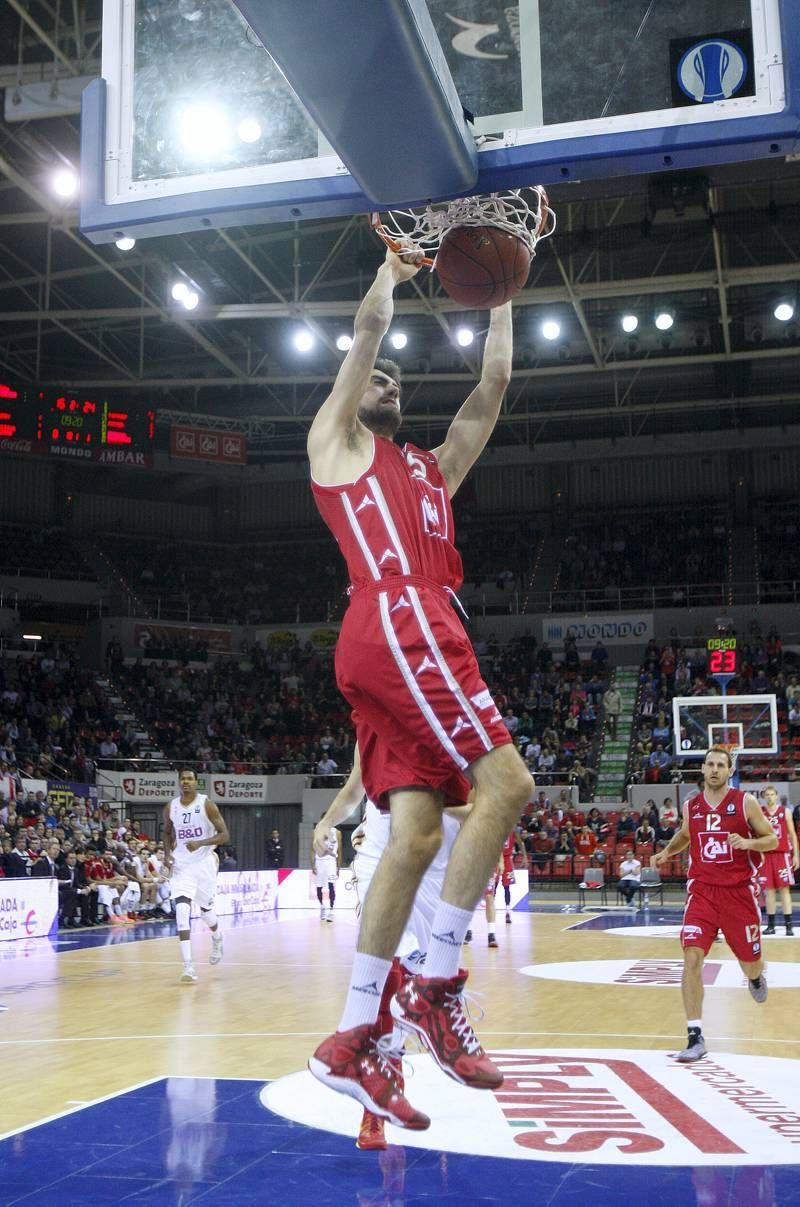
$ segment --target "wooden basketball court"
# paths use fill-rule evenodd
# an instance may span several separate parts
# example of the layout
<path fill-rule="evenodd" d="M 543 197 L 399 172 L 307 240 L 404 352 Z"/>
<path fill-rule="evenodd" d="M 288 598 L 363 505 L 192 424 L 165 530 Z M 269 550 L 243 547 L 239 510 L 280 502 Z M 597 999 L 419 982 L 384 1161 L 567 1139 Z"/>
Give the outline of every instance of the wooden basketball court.
<path fill-rule="evenodd" d="M 155 926 L 89 932 L 99 946 L 77 947 L 79 931 L 56 949 L 47 939 L 0 944 L 0 1000 L 8 1009 L 0 1017 L 0 1042 L 5 1084 L 15 1089 L 0 1103 L 0 1126 L 5 1134 L 147 1079 L 179 1075 L 272 1080 L 301 1069 L 318 1041 L 335 1028 L 345 993 L 355 938 L 355 916 L 343 911 L 332 925 L 321 922 L 315 910 L 250 916 L 237 927 L 224 918 L 225 960 L 218 968 L 208 967 L 209 934 L 195 922 L 193 933 L 200 982 L 192 987 L 178 983 L 181 969 L 177 940 Z M 498 913 L 499 950 L 487 949 L 484 918 L 478 918 L 473 944 L 464 950 L 469 984 L 486 1016 L 475 1027 L 487 1048 L 626 1048 L 670 1052 L 684 1045 L 684 1022 L 678 985 L 647 984 L 647 968 L 657 982 L 660 963 L 680 960 L 678 939 L 597 929 L 571 929 L 593 917 L 589 914 L 514 912 L 511 926 Z M 800 1042 L 794 1023 L 797 992 L 773 987 L 766 1005 L 756 1006 L 742 984 L 718 989 L 712 982 L 706 992 L 704 1027 L 711 1055 L 718 1052 L 800 1059 Z M 597 961 L 644 961 L 644 980 L 615 984 L 589 983 L 587 964 Z M 797 964 L 796 939 L 766 940 L 768 968 Z M 530 965 L 560 965 L 574 980 L 540 979 L 519 972 Z M 727 966 L 732 954 L 719 943 L 708 959 Z M 632 913 L 619 915 L 630 926 L 636 921 Z M 674 966 L 660 975 L 675 976 Z"/>

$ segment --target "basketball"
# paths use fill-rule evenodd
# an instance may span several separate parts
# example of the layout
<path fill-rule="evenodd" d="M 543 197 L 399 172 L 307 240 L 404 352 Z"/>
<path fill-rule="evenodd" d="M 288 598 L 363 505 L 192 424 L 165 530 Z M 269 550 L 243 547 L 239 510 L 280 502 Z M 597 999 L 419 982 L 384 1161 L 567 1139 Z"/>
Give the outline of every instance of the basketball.
<path fill-rule="evenodd" d="M 435 267 L 443 288 L 453 300 L 468 308 L 495 308 L 521 292 L 528 278 L 532 256 L 527 244 L 519 237 L 494 226 L 458 226 L 449 230 L 441 241 L 435 262 Z"/>

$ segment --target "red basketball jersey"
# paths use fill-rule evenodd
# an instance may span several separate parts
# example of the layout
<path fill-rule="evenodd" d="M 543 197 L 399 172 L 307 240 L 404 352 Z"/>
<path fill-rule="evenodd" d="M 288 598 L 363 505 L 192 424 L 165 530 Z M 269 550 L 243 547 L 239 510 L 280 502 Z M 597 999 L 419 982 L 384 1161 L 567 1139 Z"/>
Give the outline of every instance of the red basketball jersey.
<path fill-rule="evenodd" d="M 513 869 L 513 863 L 515 844 L 516 831 L 512 831 L 508 836 L 504 842 L 502 854 L 504 866 L 504 870 L 508 871 Z"/>
<path fill-rule="evenodd" d="M 757 852 L 732 848 L 729 842 L 730 835 L 735 833 L 747 838 L 755 837 L 745 814 L 743 790 L 731 788 L 718 805 L 712 806 L 706 801 L 703 791 L 688 798 L 685 807 L 690 836 L 689 880 L 696 880 L 701 883 L 719 886 L 731 886 L 746 883 L 754 877 L 761 862 L 761 855 Z"/>
<path fill-rule="evenodd" d="M 312 480 L 312 491 L 322 518 L 335 537 L 346 561 L 352 586 L 356 588 L 389 577 L 411 574 L 457 592 L 463 580 L 462 561 L 454 545 L 453 516 L 447 487 L 434 455 L 409 444 L 402 447 L 383 437 L 374 437 L 374 453 L 371 465 L 354 483 L 335 487 L 319 485 Z"/>
<path fill-rule="evenodd" d="M 771 826 L 778 840 L 778 845 L 775 853 L 788 853 L 792 850 L 786 819 L 786 808 L 780 805 L 775 813 L 770 813 L 766 808 L 762 806 L 762 810 L 767 820 Z"/>

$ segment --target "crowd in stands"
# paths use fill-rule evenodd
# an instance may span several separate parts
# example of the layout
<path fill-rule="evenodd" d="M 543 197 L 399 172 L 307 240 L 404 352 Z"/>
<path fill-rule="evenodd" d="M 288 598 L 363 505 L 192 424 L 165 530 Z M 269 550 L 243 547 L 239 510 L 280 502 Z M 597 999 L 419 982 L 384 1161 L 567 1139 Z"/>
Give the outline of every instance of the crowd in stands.
<path fill-rule="evenodd" d="M 726 580 L 728 553 L 728 527 L 723 513 L 711 509 L 693 508 L 665 513 L 663 509 L 657 512 L 588 519 L 575 525 L 574 531 L 565 541 L 561 555 L 556 585 L 560 591 L 608 590 L 616 596 L 617 588 L 675 585 L 674 605 L 687 603 L 682 588 L 687 584 L 720 583 Z"/>
<path fill-rule="evenodd" d="M 335 612 L 340 615 L 345 602 L 346 576 L 337 547 L 321 526 L 294 534 L 291 540 L 247 544 L 191 543 L 130 536 L 100 536 L 97 540 L 124 585 L 156 618 L 249 625 L 326 619 Z"/>
<path fill-rule="evenodd" d="M 31 527 L 19 524 L 2 523 L 0 527 L 0 574 L 36 577 L 49 577 L 67 580 L 97 578 L 95 571 L 84 559 L 79 541 L 74 540 L 65 529 L 55 526 Z"/>
<path fill-rule="evenodd" d="M 112 705 L 96 681 L 93 672 L 81 664 L 74 650 L 66 645 L 53 644 L 31 657 L 0 657 L 0 776 L 11 768 L 33 778 L 65 779 L 81 783 L 92 782 L 96 762 L 109 742 L 125 753 L 133 753 L 136 747 L 133 729 L 120 730 Z"/>
<path fill-rule="evenodd" d="M 603 813 L 596 807 L 576 809 L 571 806 L 566 790 L 561 791 L 558 798 L 552 799 L 541 789 L 523 817 L 519 830 L 533 876 L 576 879 L 590 866 L 603 868 L 608 875 L 615 875 L 622 860 L 631 852 L 642 862 L 667 845 L 680 823 L 674 796 L 664 796 L 660 807 L 652 797 L 640 813 L 626 807 Z"/>
<path fill-rule="evenodd" d="M 121 924 L 142 919 L 164 919 L 173 912 L 169 886 L 163 870 L 165 855 L 163 844 L 136 829 L 130 818 L 121 819 L 110 807 L 91 798 L 74 797 L 69 805 L 58 806 L 51 797 L 40 792 L 23 792 L 15 801 L 0 796 L 0 876 L 6 878 L 49 877 L 59 881 L 59 926 L 66 928 L 107 923 Z"/>
<path fill-rule="evenodd" d="M 800 579 L 800 544 L 798 540 L 798 521 L 795 507 L 775 506 L 763 512 L 756 526 L 757 532 L 758 573 L 760 585 L 760 598 L 764 601 L 777 602 L 794 601 Z"/>

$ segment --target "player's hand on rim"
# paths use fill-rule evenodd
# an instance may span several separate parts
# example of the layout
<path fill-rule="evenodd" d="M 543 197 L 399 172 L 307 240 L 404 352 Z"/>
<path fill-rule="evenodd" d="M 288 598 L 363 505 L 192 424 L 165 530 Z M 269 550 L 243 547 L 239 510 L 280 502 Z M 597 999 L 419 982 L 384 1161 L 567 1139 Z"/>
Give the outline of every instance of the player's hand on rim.
<path fill-rule="evenodd" d="M 424 253 L 412 240 L 404 240 L 399 243 L 399 249 L 396 253 L 391 248 L 387 248 L 385 261 L 391 268 L 395 281 L 399 283 L 410 279 L 416 274 L 423 263 Z"/>

